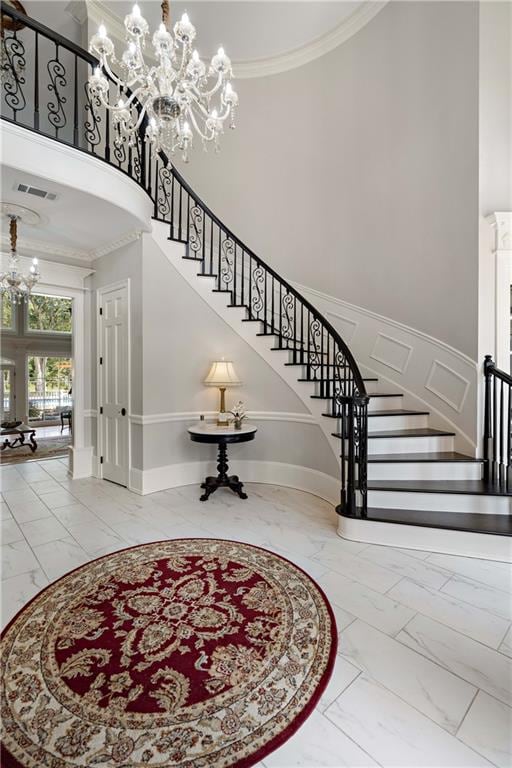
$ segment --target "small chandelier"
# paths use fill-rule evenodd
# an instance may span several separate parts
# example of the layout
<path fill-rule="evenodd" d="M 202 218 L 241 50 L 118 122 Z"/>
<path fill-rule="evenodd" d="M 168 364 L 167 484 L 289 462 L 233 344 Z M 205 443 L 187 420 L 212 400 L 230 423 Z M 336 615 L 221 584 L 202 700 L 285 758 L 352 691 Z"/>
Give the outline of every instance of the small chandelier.
<path fill-rule="evenodd" d="M 26 275 L 19 271 L 19 258 L 16 250 L 17 236 L 17 224 L 19 217 L 14 214 L 8 214 L 9 221 L 10 241 L 11 248 L 7 272 L 0 273 L 0 297 L 8 296 L 14 305 L 22 301 L 27 301 L 35 284 L 39 281 L 40 277 L 38 262 L 37 258 L 33 258 L 29 273 Z"/>
<path fill-rule="evenodd" d="M 100 64 L 89 77 L 89 89 L 113 115 L 114 123 L 118 128 L 117 145 L 127 140 L 130 146 L 134 146 L 139 128 L 146 114 L 148 119 L 145 136 L 155 152 L 163 151 L 172 155 L 179 148 L 186 163 L 195 133 L 201 138 L 205 149 L 208 142 L 213 142 L 217 152 L 225 121 L 229 118 L 230 127 L 234 128 L 238 97 L 231 84 L 232 72 L 231 61 L 221 47 L 207 66 L 193 47 L 196 31 L 186 12 L 174 26 L 174 38 L 169 31 L 169 1 L 162 0 L 162 21 L 152 38 L 152 44 L 158 64 L 150 67 L 144 60 L 144 50 L 148 33 L 148 23 L 142 16 L 138 5 L 134 5 L 132 12 L 124 20 L 127 46 L 120 60 L 116 59 L 114 45 L 102 23 L 90 42 L 90 51 L 98 57 Z M 109 82 L 104 72 L 112 79 L 117 86 L 114 104 L 109 104 Z M 110 62 L 118 72 L 113 73 Z"/>

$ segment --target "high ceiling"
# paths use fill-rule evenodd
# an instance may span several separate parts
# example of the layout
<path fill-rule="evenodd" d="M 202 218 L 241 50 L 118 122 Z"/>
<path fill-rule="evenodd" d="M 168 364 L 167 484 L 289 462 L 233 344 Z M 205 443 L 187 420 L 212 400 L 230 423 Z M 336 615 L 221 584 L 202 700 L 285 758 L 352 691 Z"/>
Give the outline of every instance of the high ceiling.
<path fill-rule="evenodd" d="M 283 2 L 268 0 L 257 2 L 243 0 L 231 2 L 192 0 L 188 2 L 175 2 L 171 1 L 171 15 L 173 22 L 187 12 L 198 31 L 196 46 L 202 56 L 210 57 L 221 44 L 233 61 L 244 61 L 274 57 L 302 47 L 330 32 L 351 16 L 366 3 L 341 0 L 304 2 Z M 160 0 L 139 0 L 139 5 L 152 30 L 156 28 L 160 20 Z M 134 4 L 125 0 L 104 0 L 104 5 L 122 21 Z"/>

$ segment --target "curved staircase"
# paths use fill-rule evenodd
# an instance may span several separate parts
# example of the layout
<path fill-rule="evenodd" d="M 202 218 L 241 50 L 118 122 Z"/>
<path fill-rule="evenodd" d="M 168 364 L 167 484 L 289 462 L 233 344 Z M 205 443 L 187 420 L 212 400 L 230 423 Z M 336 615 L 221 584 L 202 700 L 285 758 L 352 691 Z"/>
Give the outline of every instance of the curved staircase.
<path fill-rule="evenodd" d="M 486 400 L 484 460 L 454 452 L 454 433 L 430 428 L 428 411 L 409 410 L 403 393 L 380 391 L 378 379 L 362 375 L 352 353 L 338 333 L 313 305 L 250 250 L 214 214 L 191 189 L 165 156 L 149 158 L 144 140 L 145 121 L 133 146 L 122 142 L 109 114 L 89 89 L 85 71 L 99 62 L 90 54 L 3 2 L 1 11 L 15 23 L 2 35 L 3 57 L 2 118 L 99 158 L 129 175 L 147 192 L 154 204 L 154 219 L 171 230 L 163 239 L 183 244 L 180 256 L 194 268 L 193 280 L 206 283 L 205 291 L 224 297 L 226 306 L 234 311 L 232 323 L 254 324 L 253 338 L 283 358 L 283 364 L 309 402 L 340 460 L 340 533 L 348 538 L 510 560 L 511 510 L 510 478 L 512 378 L 486 366 Z M 30 82 L 25 75 L 27 60 L 34 50 Z M 41 99 L 43 87 L 50 93 Z"/>

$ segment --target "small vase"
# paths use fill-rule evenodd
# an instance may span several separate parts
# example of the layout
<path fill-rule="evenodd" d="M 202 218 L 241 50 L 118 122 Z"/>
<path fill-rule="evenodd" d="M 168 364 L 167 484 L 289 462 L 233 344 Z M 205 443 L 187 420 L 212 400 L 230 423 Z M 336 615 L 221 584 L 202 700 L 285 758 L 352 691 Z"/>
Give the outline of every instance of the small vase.
<path fill-rule="evenodd" d="M 234 421 L 234 429 L 237 430 L 241 430 L 243 421 L 241 418 L 235 418 Z"/>

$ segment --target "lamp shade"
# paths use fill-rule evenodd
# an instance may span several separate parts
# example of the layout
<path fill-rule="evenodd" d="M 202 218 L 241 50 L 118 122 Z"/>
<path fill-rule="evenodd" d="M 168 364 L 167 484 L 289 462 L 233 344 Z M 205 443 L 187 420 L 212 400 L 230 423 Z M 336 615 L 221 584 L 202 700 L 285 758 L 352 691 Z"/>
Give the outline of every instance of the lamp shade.
<path fill-rule="evenodd" d="M 214 361 L 208 374 L 204 382 L 205 385 L 220 387 L 229 387 L 243 384 L 236 374 L 232 361 L 220 360 L 222 361 Z"/>

